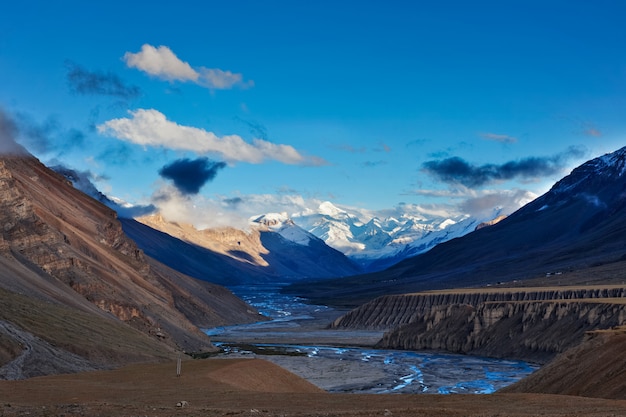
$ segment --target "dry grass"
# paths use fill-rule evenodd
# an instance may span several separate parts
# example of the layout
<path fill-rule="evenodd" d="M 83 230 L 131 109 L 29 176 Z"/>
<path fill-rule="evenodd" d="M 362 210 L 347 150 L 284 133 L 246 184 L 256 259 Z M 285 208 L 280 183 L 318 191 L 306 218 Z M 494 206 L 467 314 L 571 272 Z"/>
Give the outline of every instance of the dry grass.
<path fill-rule="evenodd" d="M 10 322 L 22 329 L 56 346 L 100 364 L 111 366 L 140 361 L 172 358 L 174 353 L 161 343 L 157 343 L 148 336 L 113 318 L 109 319 L 63 306 L 12 293 L 0 288 L 0 319 Z M 11 346 L 15 347 L 15 342 L 10 342 L 5 336 L 2 340 L 7 339 L 7 343 L 0 343 L 0 349 L 4 354 L 13 356 L 17 353 L 15 349 L 10 350 Z"/>
<path fill-rule="evenodd" d="M 0 333 L 0 367 L 10 361 L 14 358 L 23 350 L 23 346 L 18 342 L 14 340 L 8 336 Z"/>

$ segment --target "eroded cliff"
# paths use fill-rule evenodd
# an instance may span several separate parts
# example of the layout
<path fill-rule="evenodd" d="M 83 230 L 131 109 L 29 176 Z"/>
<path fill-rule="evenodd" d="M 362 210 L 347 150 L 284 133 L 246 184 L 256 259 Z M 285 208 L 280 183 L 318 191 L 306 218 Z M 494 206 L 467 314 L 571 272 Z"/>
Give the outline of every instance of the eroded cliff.
<path fill-rule="evenodd" d="M 495 357 L 519 358 L 539 362 L 544 362 L 580 342 L 587 331 L 621 326 L 626 320 L 625 288 L 617 286 L 600 287 L 569 287 L 549 289 L 491 290 L 444 291 L 380 297 L 348 313 L 334 322 L 330 327 L 337 328 L 368 329 L 388 330 L 377 347 L 419 350 L 437 350 Z"/>

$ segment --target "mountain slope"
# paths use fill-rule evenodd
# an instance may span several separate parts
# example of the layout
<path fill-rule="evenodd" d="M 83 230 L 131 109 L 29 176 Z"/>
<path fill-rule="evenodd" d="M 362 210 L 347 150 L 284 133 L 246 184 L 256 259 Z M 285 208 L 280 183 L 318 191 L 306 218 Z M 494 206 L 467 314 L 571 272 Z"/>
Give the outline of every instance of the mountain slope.
<path fill-rule="evenodd" d="M 520 381 L 504 388 L 500 392 L 513 393 L 532 393 L 553 394 L 618 399 L 626 400 L 626 336 L 623 326 L 612 329 L 587 332 L 583 341 L 534 373 Z"/>
<path fill-rule="evenodd" d="M 213 346 L 197 326 L 214 326 L 238 322 L 251 322 L 258 319 L 258 314 L 226 290 L 210 284 L 196 281 L 147 258 L 123 232 L 115 212 L 77 190 L 62 176 L 53 172 L 29 155 L 0 157 L 0 221 L 3 227 L 0 231 L 0 256 L 3 269 L 0 275 L 0 287 L 8 291 L 3 295 L 8 300 L 20 293 L 34 304 L 52 303 L 78 315 L 85 313 L 95 321 L 102 320 L 113 321 L 113 325 L 131 329 L 162 348 L 157 349 L 162 357 L 177 350 L 190 351 L 212 350 Z M 1 334 L 7 345 L 15 346 L 24 344 L 8 334 L 7 328 Z M 57 326 L 59 317 L 70 320 L 71 313 L 50 316 L 49 328 Z M 11 317 L 7 317 L 13 326 L 39 337 L 45 336 L 24 328 Z M 88 337 L 90 331 L 84 330 L 85 336 L 74 336 L 79 338 Z"/>
<path fill-rule="evenodd" d="M 258 217 L 254 221 L 260 233 L 261 242 L 268 251 L 263 257 L 278 275 L 285 278 L 289 281 L 300 278 L 336 277 L 354 275 L 362 271 L 341 252 L 329 246 L 322 240 L 298 226 L 284 214 L 271 213 Z"/>
<path fill-rule="evenodd" d="M 568 272 L 621 260 L 626 253 L 626 177 L 624 169 L 626 158 L 626 147 L 615 152 L 585 163 L 554 185 L 550 191 L 493 226 L 482 228 L 462 237 L 440 244 L 424 254 L 405 260 L 382 272 L 340 280 L 331 280 L 301 288 L 294 286 L 291 290 L 313 298 L 354 305 L 382 294 L 414 292 L 422 290 L 487 285 L 503 281 L 523 280 L 540 277 L 553 272 L 561 272 L 558 280 L 566 282 Z M 613 279 L 621 281 L 626 277 L 622 275 Z"/>

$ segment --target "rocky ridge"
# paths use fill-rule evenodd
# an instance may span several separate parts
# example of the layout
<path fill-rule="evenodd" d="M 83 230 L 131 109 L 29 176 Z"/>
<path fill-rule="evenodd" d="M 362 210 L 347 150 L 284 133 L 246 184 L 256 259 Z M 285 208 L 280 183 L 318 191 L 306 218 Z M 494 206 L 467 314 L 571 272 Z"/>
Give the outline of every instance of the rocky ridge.
<path fill-rule="evenodd" d="M 518 290 L 514 289 L 441 291 L 380 297 L 353 310 L 336 320 L 330 327 L 340 329 L 367 329 L 387 330 L 378 347 L 419 350 L 439 350 L 451 352 L 506 358 L 515 358 L 543 362 L 579 343 L 587 331 L 611 328 L 626 323 L 626 288 L 618 286 L 599 287 L 570 287 L 546 289 L 542 288 Z"/>

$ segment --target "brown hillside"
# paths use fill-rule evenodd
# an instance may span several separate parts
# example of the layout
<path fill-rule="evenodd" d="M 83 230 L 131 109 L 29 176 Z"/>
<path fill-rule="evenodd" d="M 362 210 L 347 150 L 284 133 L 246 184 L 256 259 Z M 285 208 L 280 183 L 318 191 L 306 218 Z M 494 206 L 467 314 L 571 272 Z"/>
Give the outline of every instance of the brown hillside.
<path fill-rule="evenodd" d="M 591 332 L 587 333 L 585 340 L 579 345 L 558 356 L 551 362 L 526 378 L 511 386 L 504 388 L 501 392 L 514 393 L 539 393 L 558 394 L 615 399 L 626 399 L 626 328 Z"/>
<path fill-rule="evenodd" d="M 0 350 L 3 359 L 0 363 L 0 379 L 20 379 L 50 374 L 67 373 L 98 369 L 104 369 L 131 363 L 171 359 L 177 354 L 172 347 L 157 342 L 147 335 L 127 325 L 113 317 L 82 311 L 59 304 L 9 292 L 0 288 L 0 302 L 3 306 L 0 312 L 0 333 L 5 343 L 0 343 Z"/>
<path fill-rule="evenodd" d="M 79 356 L 61 354 L 74 364 L 86 361 L 78 367 L 99 367 L 125 363 L 132 359 L 163 358 L 176 350 L 189 351 L 213 350 L 210 339 L 197 328 L 257 321 L 260 315 L 224 288 L 183 275 L 145 256 L 123 232 L 115 212 L 77 190 L 63 177 L 55 173 L 30 156 L 0 157 L 0 264 L 0 286 L 3 299 L 16 306 L 14 312 L 3 310 L 4 318 L 9 324 L 0 329 L 1 358 L 5 361 L 32 342 L 37 350 L 55 356 L 46 343 L 51 343 Z M 123 340 L 119 335 L 129 333 L 119 325 L 129 326 L 143 333 L 142 337 L 129 336 L 128 342 L 139 353 L 131 353 L 124 348 L 115 354 L 106 346 L 99 350 L 98 339 L 109 340 L 114 344 Z M 72 371 L 73 364 L 61 364 L 54 369 L 33 371 L 39 373 Z M 90 332 L 89 327 L 98 327 L 99 322 L 110 330 Z M 51 328 L 75 330 L 52 335 Z M 141 347 L 145 344 L 162 345 L 154 349 Z M 90 353 L 93 346 L 95 356 L 103 355 L 95 360 Z M 32 372 L 23 368 L 25 377 Z M 64 307 L 63 312 L 49 310 Z"/>

